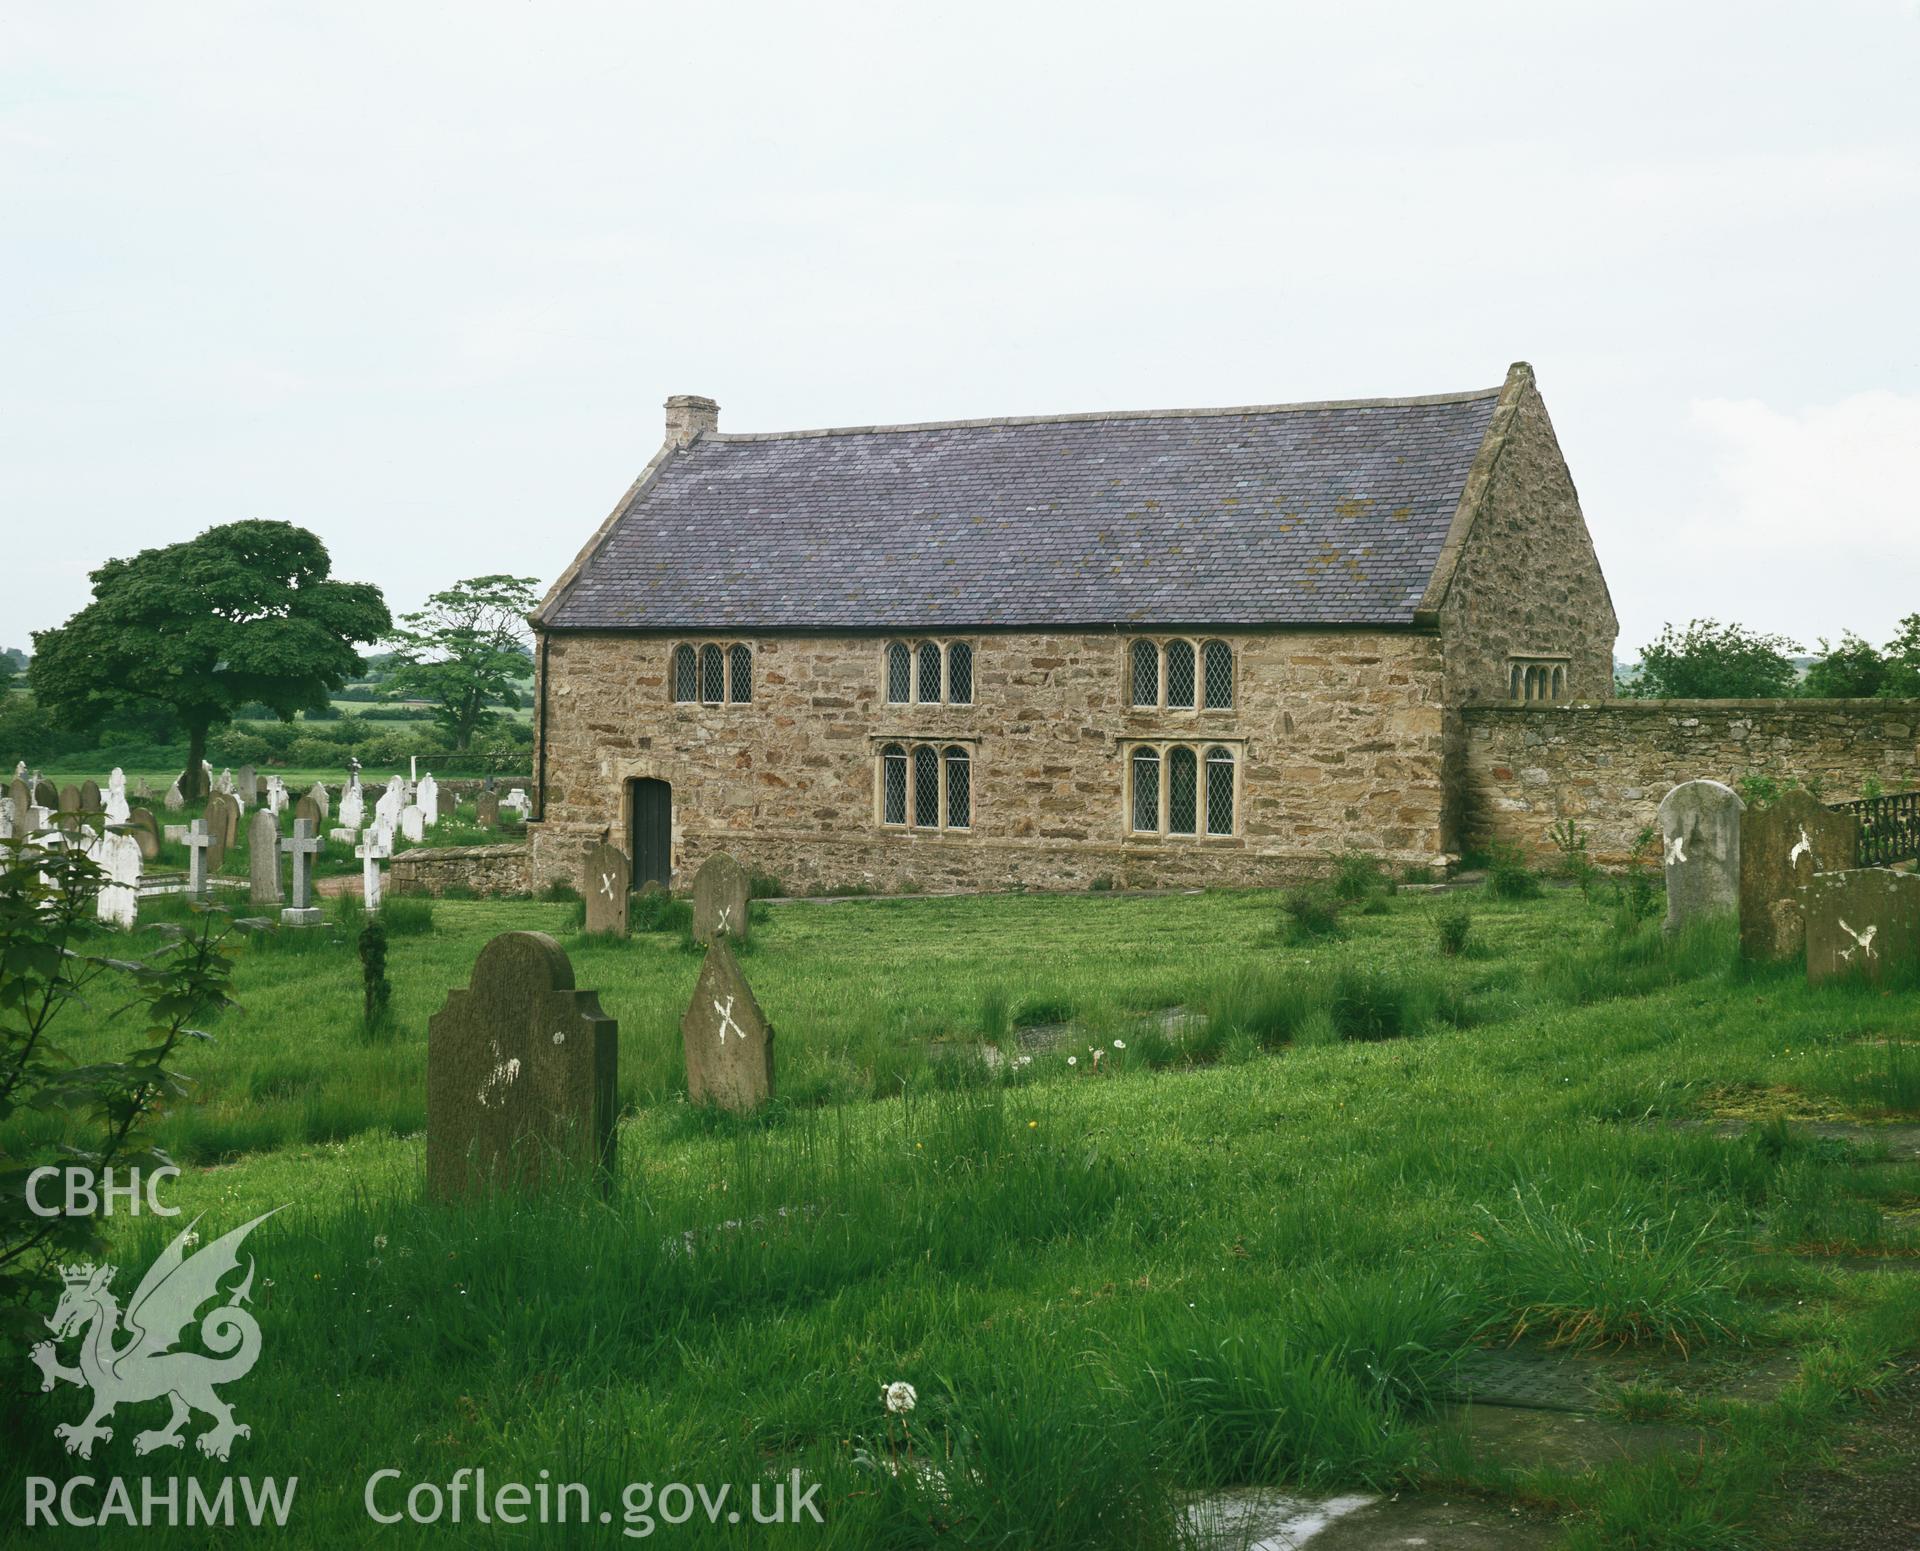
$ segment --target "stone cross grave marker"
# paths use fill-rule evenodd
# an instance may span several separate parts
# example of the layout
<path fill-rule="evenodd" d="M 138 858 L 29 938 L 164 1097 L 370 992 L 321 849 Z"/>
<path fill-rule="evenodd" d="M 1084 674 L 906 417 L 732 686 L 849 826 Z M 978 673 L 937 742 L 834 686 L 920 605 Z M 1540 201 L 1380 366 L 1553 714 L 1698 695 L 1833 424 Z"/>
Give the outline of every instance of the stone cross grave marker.
<path fill-rule="evenodd" d="M 724 936 L 716 936 L 706 955 L 691 1002 L 681 1021 L 690 1100 L 740 1112 L 756 1109 L 773 1096 L 773 1027 L 764 1017 Z"/>
<path fill-rule="evenodd" d="M 289 905 L 281 911 L 282 924 L 290 926 L 314 926 L 320 924 L 322 913 L 313 903 L 312 863 L 324 846 L 324 841 L 314 834 L 311 822 L 304 819 L 295 819 L 292 837 L 280 840 L 278 848 L 291 856 L 291 885 Z"/>
<path fill-rule="evenodd" d="M 693 937 L 698 944 L 709 944 L 721 936 L 744 942 L 749 936 L 749 881 L 746 872 L 728 852 L 720 851 L 707 858 L 696 872 L 693 882 Z"/>
<path fill-rule="evenodd" d="M 189 850 L 189 881 L 188 892 L 191 899 L 204 902 L 208 892 L 208 868 L 207 853 L 215 838 L 209 834 L 205 818 L 192 820 L 184 841 Z"/>
<path fill-rule="evenodd" d="M 1842 977 L 1859 977 L 1878 983 L 1889 970 L 1912 963 L 1920 954 L 1920 875 L 1880 867 L 1816 874 L 1805 890 L 1807 978 L 1810 985 Z"/>
<path fill-rule="evenodd" d="M 495 829 L 499 826 L 499 799 L 496 793 L 484 790 L 478 794 L 476 801 L 476 818 L 480 828 Z"/>
<path fill-rule="evenodd" d="M 355 855 L 363 863 L 362 892 L 364 908 L 369 911 L 378 910 L 382 895 L 382 878 L 378 862 L 390 854 L 388 847 L 382 842 L 380 830 L 376 829 L 355 851 Z"/>
<path fill-rule="evenodd" d="M 129 835 L 109 830 L 91 848 L 91 854 L 104 873 L 96 908 L 98 920 L 125 929 L 132 929 L 137 923 L 139 885 L 143 868 L 143 856 L 137 840 Z"/>
<path fill-rule="evenodd" d="M 147 807 L 135 807 L 130 810 L 126 821 L 129 832 L 138 844 L 144 861 L 157 861 L 160 849 L 160 839 L 159 828 L 153 813 Z"/>
<path fill-rule="evenodd" d="M 280 834 L 277 819 L 270 809 L 260 807 L 252 813 L 247 826 L 250 874 L 250 903 L 256 906 L 275 906 L 282 903 L 280 864 Z"/>
<path fill-rule="evenodd" d="M 1672 932 L 1694 920 L 1737 910 L 1740 861 L 1740 816 L 1746 804 L 1731 788 L 1711 780 L 1694 780 L 1672 787 L 1658 806 L 1657 824 L 1662 838 L 1664 872 L 1668 903 L 1666 930 Z"/>
<path fill-rule="evenodd" d="M 631 866 L 628 856 L 616 846 L 602 840 L 586 852 L 582 893 L 586 901 L 586 932 L 628 936 L 628 907 L 631 884 Z"/>
<path fill-rule="evenodd" d="M 558 943 L 544 933 L 520 931 L 497 936 L 479 953 L 468 988 L 451 990 L 445 1006 L 430 1019 L 428 1032 L 427 1177 L 429 1195 L 444 1200 L 498 1188 L 532 1191 L 567 1170 L 593 1169 L 605 1189 L 611 1187 L 616 1143 L 617 1023 L 602 1011 L 595 992 L 575 989 L 572 965 Z"/>
<path fill-rule="evenodd" d="M 1746 958 L 1760 962 L 1798 957 L 1806 942 L 1803 891 L 1817 873 L 1851 870 L 1857 858 L 1858 820 L 1853 815 L 1828 809 L 1805 791 L 1793 790 L 1767 804 L 1748 807 L 1740 816 L 1739 892 L 1741 952 Z"/>

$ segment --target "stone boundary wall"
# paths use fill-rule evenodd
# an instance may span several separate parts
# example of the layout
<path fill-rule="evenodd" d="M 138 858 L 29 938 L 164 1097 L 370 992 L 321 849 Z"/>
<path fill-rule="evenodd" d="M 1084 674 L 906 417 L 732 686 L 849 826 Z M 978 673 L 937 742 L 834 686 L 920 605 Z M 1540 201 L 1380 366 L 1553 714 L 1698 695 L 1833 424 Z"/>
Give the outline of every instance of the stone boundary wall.
<path fill-rule="evenodd" d="M 1827 802 L 1857 799 L 1870 778 L 1887 793 L 1920 788 L 1920 700 L 1861 700 L 1622 700 L 1570 705 L 1475 706 L 1464 708 L 1463 837 L 1467 849 L 1483 850 L 1496 841 L 1518 844 L 1535 859 L 1557 855 L 1547 833 L 1557 821 L 1570 817 L 1590 833 L 1589 853 L 1602 867 L 1624 864 L 1641 829 L 1653 825 L 1659 801 L 1672 786 L 1699 777 L 1738 787 L 1742 777 L 1754 775 L 1812 783 Z"/>
<path fill-rule="evenodd" d="M 464 887 L 482 895 L 529 893 L 532 886 L 531 855 L 526 843 L 487 846 L 419 848 L 397 852 L 388 863 L 388 890 L 394 894 L 444 894 L 449 887 Z"/>

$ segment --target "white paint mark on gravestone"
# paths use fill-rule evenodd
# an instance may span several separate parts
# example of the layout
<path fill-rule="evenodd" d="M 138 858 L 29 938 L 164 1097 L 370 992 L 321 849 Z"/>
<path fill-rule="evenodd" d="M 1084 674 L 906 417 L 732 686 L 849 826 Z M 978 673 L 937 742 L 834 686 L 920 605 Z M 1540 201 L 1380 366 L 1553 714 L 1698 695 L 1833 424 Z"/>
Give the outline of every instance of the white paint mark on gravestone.
<path fill-rule="evenodd" d="M 1851 960 L 1856 949 L 1862 953 L 1863 959 L 1874 957 L 1873 940 L 1878 930 L 1877 925 L 1870 924 L 1860 932 L 1852 928 L 1844 918 L 1838 918 L 1838 926 L 1853 942 L 1854 946 L 1840 950 L 1840 957 L 1844 960 Z"/>
<path fill-rule="evenodd" d="M 1805 827 L 1801 826 L 1799 833 L 1799 839 L 1789 852 L 1789 867 L 1793 868 L 1798 866 L 1800 859 L 1812 852 L 1812 842 Z"/>

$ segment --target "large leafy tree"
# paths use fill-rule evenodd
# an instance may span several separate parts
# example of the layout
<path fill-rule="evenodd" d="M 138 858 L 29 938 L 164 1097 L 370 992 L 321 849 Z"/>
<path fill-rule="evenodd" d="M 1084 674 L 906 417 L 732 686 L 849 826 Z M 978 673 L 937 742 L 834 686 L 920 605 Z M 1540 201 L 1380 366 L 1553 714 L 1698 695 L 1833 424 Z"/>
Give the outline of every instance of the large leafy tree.
<path fill-rule="evenodd" d="M 376 640 L 391 627 L 390 615 L 377 586 L 332 580 L 330 555 L 316 534 L 281 521 L 244 521 L 212 528 L 193 539 L 108 562 L 92 574 L 93 601 L 59 628 L 35 633 L 29 680 L 40 705 L 77 727 L 90 727 L 118 711 L 156 703 L 175 714 L 188 735 L 189 755 L 181 790 L 191 796 L 204 792 L 203 762 L 208 731 L 230 721 L 237 706 L 263 703 L 284 720 L 322 703 L 361 665 L 355 646 Z"/>
<path fill-rule="evenodd" d="M 537 604 L 536 578 L 489 575 L 465 580 L 430 596 L 422 610 L 404 615 L 388 640 L 401 664 L 387 682 L 395 693 L 423 698 L 435 707 L 436 719 L 459 751 L 469 750 L 476 735 L 499 722 L 502 708 L 511 710 L 520 704 L 518 684 L 531 673 L 527 616 Z"/>
<path fill-rule="evenodd" d="M 1878 692 L 1885 696 L 1903 698 L 1920 698 L 1920 612 L 1906 617 L 1900 623 L 1899 633 L 1887 644 L 1884 653 L 1885 675 Z"/>
<path fill-rule="evenodd" d="M 1794 694 L 1799 671 L 1789 655 L 1802 649 L 1788 638 L 1751 631 L 1741 625 L 1706 619 L 1691 621 L 1683 631 L 1667 623 L 1658 638 L 1643 650 L 1638 677 L 1625 691 L 1638 698 L 1729 699 L 1786 697 Z"/>

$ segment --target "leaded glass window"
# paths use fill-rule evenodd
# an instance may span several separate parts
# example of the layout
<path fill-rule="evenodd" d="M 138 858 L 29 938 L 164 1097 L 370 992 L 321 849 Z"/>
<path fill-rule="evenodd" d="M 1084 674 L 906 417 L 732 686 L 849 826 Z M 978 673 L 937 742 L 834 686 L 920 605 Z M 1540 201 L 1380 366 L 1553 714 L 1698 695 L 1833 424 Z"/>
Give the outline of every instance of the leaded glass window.
<path fill-rule="evenodd" d="M 939 761 L 935 749 L 927 745 L 916 745 L 913 751 L 914 821 L 915 827 L 934 828 L 939 826 L 939 802 L 940 794 Z"/>
<path fill-rule="evenodd" d="M 1195 656 L 1192 644 L 1184 640 L 1175 640 L 1168 644 L 1166 650 L 1166 703 L 1171 708 L 1191 709 L 1195 704 Z"/>
<path fill-rule="evenodd" d="M 725 665 L 723 653 L 717 645 L 709 644 L 701 648 L 701 698 L 704 702 L 718 704 L 725 699 Z"/>
<path fill-rule="evenodd" d="M 1166 762 L 1166 775 L 1168 790 L 1168 833 L 1190 836 L 1197 832 L 1198 789 L 1196 756 L 1192 748 L 1182 745 L 1170 749 Z"/>
<path fill-rule="evenodd" d="M 919 646 L 917 654 L 918 671 L 917 698 L 921 703 L 936 704 L 942 700 L 942 668 L 940 647 L 932 642 L 925 642 Z"/>
<path fill-rule="evenodd" d="M 730 671 L 729 698 L 732 703 L 750 703 L 752 699 L 752 653 L 745 644 L 735 644 L 729 650 L 729 665 Z"/>
<path fill-rule="evenodd" d="M 1159 816 L 1160 760 L 1157 750 L 1139 747 L 1132 755 L 1133 789 L 1133 805 L 1132 822 L 1134 830 L 1142 832 L 1159 832 Z"/>
<path fill-rule="evenodd" d="M 1131 650 L 1131 699 L 1134 706 L 1157 707 L 1159 703 L 1159 650 L 1154 642 L 1142 640 L 1133 642 Z"/>
<path fill-rule="evenodd" d="M 691 645 L 677 646 L 673 654 L 672 681 L 672 692 L 674 701 L 684 703 L 697 701 L 699 697 L 696 653 Z"/>
<path fill-rule="evenodd" d="M 882 819 L 884 823 L 903 825 L 907 823 L 907 756 L 903 747 L 897 744 L 889 744 L 882 750 Z"/>
<path fill-rule="evenodd" d="M 1234 706 L 1232 649 L 1227 643 L 1213 639 L 1203 645 L 1204 704 L 1207 709 L 1226 709 Z"/>
<path fill-rule="evenodd" d="M 912 664 L 910 650 L 903 642 L 890 642 L 886 652 L 887 673 L 886 700 L 892 704 L 906 704 L 912 700 Z"/>
<path fill-rule="evenodd" d="M 1225 747 L 1214 746 L 1208 749 L 1206 757 L 1206 822 L 1208 835 L 1232 835 L 1235 831 L 1235 774 L 1233 752 Z"/>
<path fill-rule="evenodd" d="M 971 704 L 973 699 L 973 649 L 969 643 L 955 642 L 948 649 L 948 697 L 950 702 L 956 704 Z"/>
<path fill-rule="evenodd" d="M 961 746 L 950 745 L 944 750 L 947 813 L 946 822 L 948 828 L 961 829 L 970 828 L 971 790 L 969 753 Z"/>

